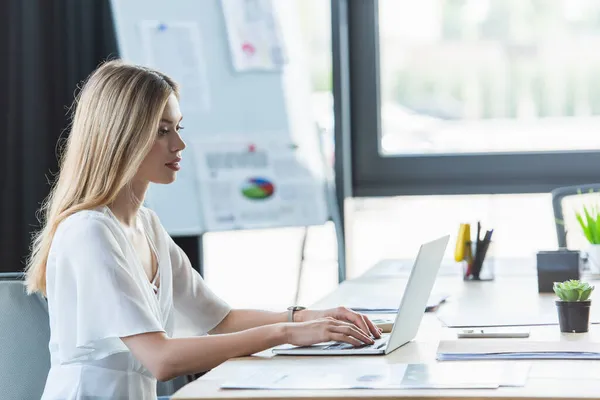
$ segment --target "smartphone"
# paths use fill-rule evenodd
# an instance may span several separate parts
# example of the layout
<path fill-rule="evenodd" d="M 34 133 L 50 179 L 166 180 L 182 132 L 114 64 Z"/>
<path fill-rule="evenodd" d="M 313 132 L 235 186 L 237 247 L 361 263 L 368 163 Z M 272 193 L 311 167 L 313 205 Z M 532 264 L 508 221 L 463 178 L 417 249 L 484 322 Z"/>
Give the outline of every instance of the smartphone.
<path fill-rule="evenodd" d="M 457 333 L 458 338 L 525 338 L 529 337 L 530 332 L 529 328 L 523 327 L 489 327 L 485 328 L 468 328 L 459 330 Z"/>

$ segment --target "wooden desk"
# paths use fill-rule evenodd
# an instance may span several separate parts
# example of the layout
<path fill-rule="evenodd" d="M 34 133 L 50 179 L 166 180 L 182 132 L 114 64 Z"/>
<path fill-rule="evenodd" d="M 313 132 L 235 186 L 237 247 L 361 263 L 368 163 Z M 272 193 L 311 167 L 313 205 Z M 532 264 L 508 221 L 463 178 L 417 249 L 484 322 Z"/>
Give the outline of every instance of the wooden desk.
<path fill-rule="evenodd" d="M 220 390 L 219 386 L 226 380 L 247 372 L 249 368 L 266 366 L 279 369 L 289 365 L 324 366 L 329 365 L 333 368 L 340 364 L 350 364 L 367 370 L 374 366 L 398 363 L 434 363 L 439 339 L 455 339 L 455 330 L 443 327 L 435 314 L 427 313 L 424 318 L 416 339 L 386 356 L 330 356 L 308 357 L 273 356 L 269 350 L 253 356 L 230 360 L 177 392 L 172 399 L 227 399 L 286 398 L 303 399 L 316 398 L 339 399 L 353 398 L 404 399 L 432 398 L 441 399 L 525 398 L 538 399 L 565 399 L 600 398 L 600 361 L 586 360 L 551 360 L 515 361 L 532 363 L 526 387 L 503 387 L 493 390 L 299 390 L 295 391 L 241 390 Z M 459 275 L 441 275 L 437 280 L 434 289 L 449 293 L 453 296 L 439 310 L 445 312 L 462 312 L 483 315 L 495 312 L 530 312 L 555 313 L 554 295 L 538 295 L 535 276 L 499 277 L 493 282 L 463 282 Z M 344 283 L 334 292 L 314 305 L 314 308 L 326 308 L 344 304 L 344 299 L 358 295 L 370 296 L 380 291 L 401 291 L 406 278 L 396 277 L 378 277 L 373 274 L 366 274 L 361 277 Z M 565 340 L 600 341 L 600 325 L 592 325 L 589 333 L 581 334 L 561 334 L 557 325 L 531 327 L 531 340 Z M 594 293 L 592 310 L 600 307 L 600 282 L 594 282 L 599 289 Z"/>

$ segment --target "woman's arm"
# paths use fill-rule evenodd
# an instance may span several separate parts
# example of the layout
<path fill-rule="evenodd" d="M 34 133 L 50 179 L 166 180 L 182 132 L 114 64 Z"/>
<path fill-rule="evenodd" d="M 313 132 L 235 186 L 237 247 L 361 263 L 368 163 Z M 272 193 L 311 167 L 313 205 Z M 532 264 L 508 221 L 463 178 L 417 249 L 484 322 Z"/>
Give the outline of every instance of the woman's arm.
<path fill-rule="evenodd" d="M 162 381 L 171 379 L 178 376 L 206 371 L 211 369 L 231 358 L 253 354 L 281 344 L 288 343 L 299 346 L 303 346 L 332 340 L 344 342 L 359 346 L 365 343 L 372 344 L 373 340 L 362 333 L 355 325 L 332 318 L 325 318 L 302 323 L 282 323 L 269 325 L 248 329 L 240 332 L 227 334 L 185 338 L 170 338 L 163 332 L 151 332 L 120 338 L 138 360 L 158 379 Z"/>
<path fill-rule="evenodd" d="M 160 381 L 165 381 L 183 375 L 207 371 L 232 358 L 251 354 L 282 344 L 286 342 L 285 327 L 281 324 L 256 328 L 233 334 L 183 338 L 168 338 L 164 332 L 153 332 L 121 338 L 136 358 Z"/>
<path fill-rule="evenodd" d="M 288 314 L 287 312 L 273 312 L 260 310 L 246 309 L 232 309 L 227 315 L 218 325 L 209 332 L 211 334 L 220 334 L 238 332 L 244 330 L 266 325 L 274 324 L 283 322 L 287 322 Z M 301 312 L 301 311 L 295 313 L 294 319 L 297 323 L 299 320 L 297 314 Z"/>
<path fill-rule="evenodd" d="M 287 322 L 288 316 L 288 312 L 272 312 L 260 310 L 240 309 L 235 309 L 230 311 L 224 319 L 214 328 L 208 333 L 213 334 L 220 334 L 238 332 L 243 330 L 276 323 Z M 295 322 L 305 322 L 329 317 L 354 324 L 364 333 L 379 338 L 381 331 L 370 320 L 367 316 L 355 312 L 345 307 L 338 307 L 336 308 L 321 310 L 312 310 L 308 309 L 295 312 L 293 317 Z"/>

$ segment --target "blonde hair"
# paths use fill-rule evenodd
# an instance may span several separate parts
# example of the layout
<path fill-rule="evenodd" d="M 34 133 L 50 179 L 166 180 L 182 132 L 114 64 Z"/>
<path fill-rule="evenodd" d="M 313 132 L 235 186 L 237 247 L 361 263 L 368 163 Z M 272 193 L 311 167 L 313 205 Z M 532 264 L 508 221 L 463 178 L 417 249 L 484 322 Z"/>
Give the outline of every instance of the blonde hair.
<path fill-rule="evenodd" d="M 76 212 L 110 204 L 114 201 L 120 190 L 131 182 L 143 160 L 155 141 L 157 129 L 164 109 L 171 94 L 178 96 L 178 87 L 174 81 L 160 72 L 140 66 L 130 65 L 118 60 L 112 60 L 104 63 L 89 76 L 82 89 L 75 99 L 71 129 L 63 157 L 59 155 L 60 167 L 58 179 L 39 211 L 43 216 L 41 230 L 35 232 L 26 268 L 26 283 L 28 293 L 40 292 L 46 296 L 46 266 L 53 237 L 60 223 Z"/>

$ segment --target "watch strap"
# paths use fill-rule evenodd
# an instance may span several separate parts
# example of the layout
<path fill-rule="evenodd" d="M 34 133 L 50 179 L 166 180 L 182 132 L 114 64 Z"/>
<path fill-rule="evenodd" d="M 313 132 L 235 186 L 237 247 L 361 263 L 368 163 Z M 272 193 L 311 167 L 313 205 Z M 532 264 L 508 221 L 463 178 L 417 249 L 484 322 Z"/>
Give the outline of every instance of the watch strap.
<path fill-rule="evenodd" d="M 288 322 L 294 322 L 294 314 L 296 311 L 300 311 L 306 309 L 306 307 L 298 306 L 292 306 L 288 307 Z"/>

